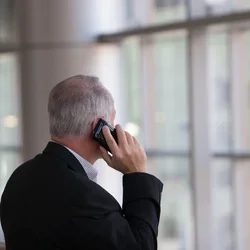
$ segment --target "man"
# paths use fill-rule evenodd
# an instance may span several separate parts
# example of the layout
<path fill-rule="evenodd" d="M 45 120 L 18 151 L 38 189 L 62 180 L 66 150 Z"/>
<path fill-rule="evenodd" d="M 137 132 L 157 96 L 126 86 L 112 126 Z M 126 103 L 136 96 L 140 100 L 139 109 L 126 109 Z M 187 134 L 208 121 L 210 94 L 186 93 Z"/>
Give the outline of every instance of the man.
<path fill-rule="evenodd" d="M 113 138 L 107 127 L 103 127 L 103 134 L 112 153 L 112 156 L 92 138 L 92 133 L 100 117 L 113 125 L 115 117 L 114 101 L 108 90 L 101 85 L 98 78 L 79 75 L 70 78 L 56 85 L 50 93 L 48 106 L 51 140 L 43 152 L 19 167 L 10 178 L 3 193 L 1 203 L 1 220 L 5 237 L 7 250 L 29 249 L 54 250 L 58 249 L 83 250 L 112 250 L 157 249 L 157 238 L 160 213 L 160 201 L 162 189 L 162 183 L 152 175 L 145 173 L 146 159 L 144 150 L 137 140 L 128 133 L 123 131 L 120 125 L 116 125 L 118 144 Z M 123 207 L 107 192 L 96 183 L 97 172 L 92 166 L 98 158 L 103 158 L 109 166 L 123 173 Z"/>

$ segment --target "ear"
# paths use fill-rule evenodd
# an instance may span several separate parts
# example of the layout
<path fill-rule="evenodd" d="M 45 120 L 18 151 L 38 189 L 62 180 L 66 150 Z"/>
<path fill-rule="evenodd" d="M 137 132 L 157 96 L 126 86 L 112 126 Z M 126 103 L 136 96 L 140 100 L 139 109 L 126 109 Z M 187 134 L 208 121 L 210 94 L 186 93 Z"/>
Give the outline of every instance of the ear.
<path fill-rule="evenodd" d="M 105 117 L 99 116 L 101 117 L 96 117 L 95 119 L 91 124 L 91 131 L 95 131 L 94 130 L 98 122 L 102 117 L 102 119 Z"/>

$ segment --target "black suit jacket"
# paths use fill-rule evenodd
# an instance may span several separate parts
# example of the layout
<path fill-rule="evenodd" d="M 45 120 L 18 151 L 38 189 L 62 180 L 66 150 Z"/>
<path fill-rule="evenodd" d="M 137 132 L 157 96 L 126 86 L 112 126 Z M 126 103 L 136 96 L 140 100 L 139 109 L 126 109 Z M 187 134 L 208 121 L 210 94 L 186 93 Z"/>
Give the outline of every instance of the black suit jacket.
<path fill-rule="evenodd" d="M 157 235 L 160 212 L 160 199 L 163 185 L 158 179 L 151 175 L 144 173 L 136 173 L 123 175 L 123 209 L 112 196 L 97 184 L 89 180 L 83 168 L 75 157 L 64 147 L 51 141 L 42 153 L 38 155 L 33 159 L 25 163 L 16 169 L 8 181 L 2 196 L 1 205 L 1 221 L 5 237 L 7 250 L 31 249 L 52 250 L 60 249 L 77 250 L 123 250 L 148 249 L 152 250 L 157 249 Z"/>

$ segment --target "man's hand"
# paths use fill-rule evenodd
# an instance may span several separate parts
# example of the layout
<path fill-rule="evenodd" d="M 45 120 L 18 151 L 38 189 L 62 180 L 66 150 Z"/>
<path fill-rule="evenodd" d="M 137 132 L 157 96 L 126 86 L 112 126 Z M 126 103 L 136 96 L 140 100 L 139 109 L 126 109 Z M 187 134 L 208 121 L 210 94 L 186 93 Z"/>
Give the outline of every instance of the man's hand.
<path fill-rule="evenodd" d="M 112 153 L 111 157 L 106 150 L 102 147 L 100 147 L 102 153 L 102 157 L 107 163 L 111 167 L 124 174 L 138 172 L 145 172 L 146 164 L 146 156 L 145 152 L 143 148 L 134 137 L 127 132 L 123 131 L 120 125 L 116 125 L 116 129 L 118 145 L 115 140 L 111 134 L 107 126 L 103 127 L 102 131 L 107 143 Z"/>

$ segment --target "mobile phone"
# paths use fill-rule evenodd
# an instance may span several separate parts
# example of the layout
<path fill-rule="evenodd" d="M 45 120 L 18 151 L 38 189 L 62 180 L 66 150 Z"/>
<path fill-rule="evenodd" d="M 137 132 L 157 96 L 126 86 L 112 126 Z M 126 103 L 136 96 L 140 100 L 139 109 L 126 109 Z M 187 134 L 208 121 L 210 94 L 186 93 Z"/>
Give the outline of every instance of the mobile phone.
<path fill-rule="evenodd" d="M 100 119 L 97 124 L 93 132 L 92 138 L 93 137 L 94 141 L 95 140 L 108 151 L 111 153 L 112 153 L 106 141 L 102 132 L 102 130 L 103 126 L 107 126 L 110 130 L 111 134 L 117 143 L 118 143 L 116 131 L 116 129 L 112 126 L 102 119 Z"/>

